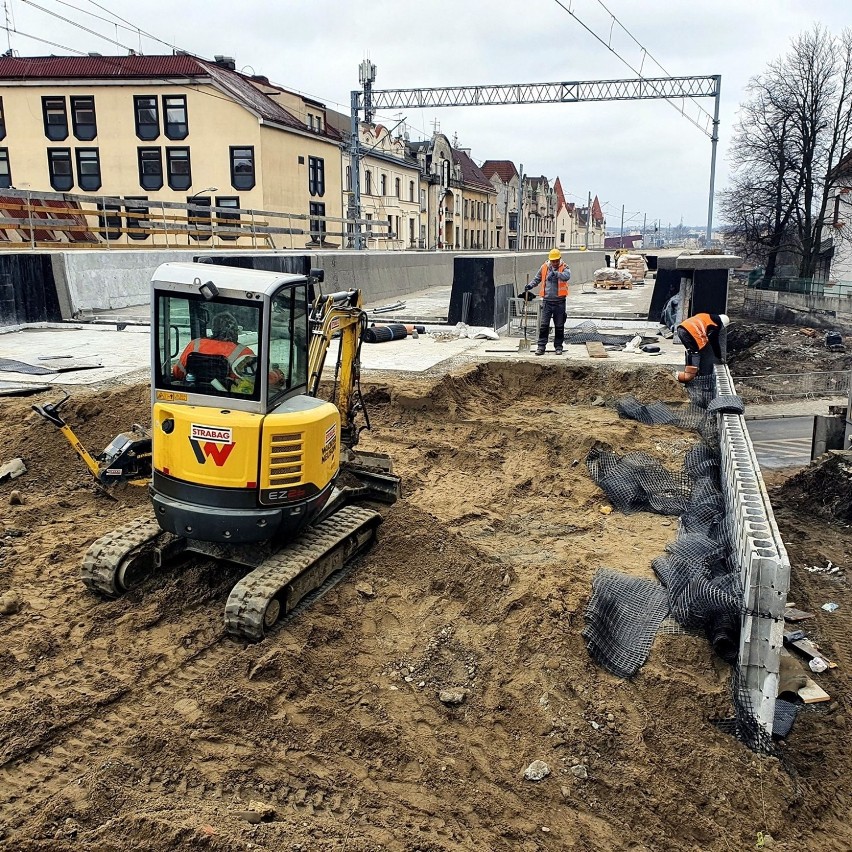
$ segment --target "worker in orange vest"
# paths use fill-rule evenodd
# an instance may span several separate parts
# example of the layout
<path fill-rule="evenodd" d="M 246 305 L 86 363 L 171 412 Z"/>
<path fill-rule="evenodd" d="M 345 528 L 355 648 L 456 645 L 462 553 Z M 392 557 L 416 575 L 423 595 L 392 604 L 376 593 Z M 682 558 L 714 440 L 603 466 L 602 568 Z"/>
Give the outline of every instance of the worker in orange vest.
<path fill-rule="evenodd" d="M 254 351 L 245 346 L 240 345 L 238 341 L 239 327 L 234 316 L 228 312 L 222 312 L 214 315 L 211 326 L 211 336 L 199 338 L 190 341 L 182 352 L 178 363 L 174 364 L 172 371 L 173 377 L 179 379 L 187 379 L 187 362 L 190 355 L 196 353 L 207 355 L 219 355 L 225 357 L 229 366 L 229 378 L 236 382 L 240 378 L 234 370 L 234 366 L 240 361 L 248 356 L 254 356 Z"/>
<path fill-rule="evenodd" d="M 566 319 L 566 299 L 569 294 L 570 269 L 562 262 L 560 249 L 554 248 L 549 252 L 548 262 L 543 264 L 537 275 L 525 288 L 525 299 L 528 291 L 538 287 L 538 295 L 542 300 L 539 334 L 535 355 L 544 355 L 550 331 L 551 318 L 554 326 L 554 348 L 557 355 L 563 354 L 564 330 Z"/>
<path fill-rule="evenodd" d="M 724 314 L 698 313 L 682 321 L 676 328 L 677 336 L 686 349 L 686 366 L 684 372 L 678 374 L 678 380 L 684 383 L 692 380 L 697 374 L 706 375 L 712 374 L 713 363 L 720 363 L 724 360 L 722 349 L 722 334 L 729 324 L 729 317 Z M 711 360 L 710 353 L 715 357 Z"/>

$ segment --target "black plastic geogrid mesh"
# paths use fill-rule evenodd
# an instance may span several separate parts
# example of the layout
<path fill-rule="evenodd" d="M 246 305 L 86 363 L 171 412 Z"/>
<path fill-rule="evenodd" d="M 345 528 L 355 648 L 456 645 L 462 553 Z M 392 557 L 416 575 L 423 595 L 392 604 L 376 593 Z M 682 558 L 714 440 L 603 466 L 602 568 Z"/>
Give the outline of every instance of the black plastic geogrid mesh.
<path fill-rule="evenodd" d="M 752 749 L 767 752 L 772 744 L 757 721 L 737 658 L 745 597 L 733 553 L 733 519 L 728 518 L 720 481 L 721 465 L 716 414 L 742 405 L 738 397 L 720 397 L 720 403 L 713 406 L 713 377 L 700 377 L 686 387 L 691 403 L 681 410 L 659 403 L 647 407 L 635 402 L 619 407 L 619 413 L 647 423 L 664 423 L 699 430 L 704 439 L 686 453 L 682 471 L 674 473 L 647 454 L 636 452 L 620 456 L 605 444 L 596 444 L 587 456 L 587 467 L 593 480 L 603 489 L 614 508 L 624 512 L 649 511 L 680 516 L 677 537 L 651 565 L 662 585 L 601 568 L 594 578 L 592 596 L 586 609 L 584 634 L 591 655 L 602 667 L 622 677 L 633 677 L 646 661 L 661 622 L 669 615 L 686 630 L 703 631 L 720 657 L 733 666 L 732 691 L 735 714 L 732 731 Z M 776 714 L 780 727 L 788 726 L 789 709 L 781 706 Z"/>
<path fill-rule="evenodd" d="M 631 339 L 631 335 L 627 334 L 605 334 L 600 332 L 596 324 L 590 321 L 586 321 L 574 327 L 566 328 L 565 333 L 565 344 L 583 344 L 589 342 L 600 342 L 606 345 L 614 345 L 625 344 Z"/>

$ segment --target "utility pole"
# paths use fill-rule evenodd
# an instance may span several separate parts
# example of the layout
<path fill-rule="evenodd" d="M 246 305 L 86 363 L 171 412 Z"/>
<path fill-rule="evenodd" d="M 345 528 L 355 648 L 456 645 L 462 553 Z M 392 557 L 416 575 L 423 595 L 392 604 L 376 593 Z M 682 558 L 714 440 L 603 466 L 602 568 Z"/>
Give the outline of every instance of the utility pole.
<path fill-rule="evenodd" d="M 643 249 L 647 248 L 646 243 L 646 233 L 647 215 L 646 212 L 643 216 L 642 239 L 642 245 Z"/>
<path fill-rule="evenodd" d="M 591 210 L 591 194 L 589 191 L 588 195 L 587 214 L 587 219 L 585 241 L 585 246 L 588 251 L 589 246 L 590 234 Z"/>
<path fill-rule="evenodd" d="M 523 164 L 520 164 L 519 171 L 518 206 L 518 224 L 517 233 L 518 246 L 517 250 L 522 253 L 523 249 L 523 189 L 524 169 Z"/>
<path fill-rule="evenodd" d="M 621 229 L 620 244 L 620 248 L 624 249 L 624 217 L 625 207 L 626 206 L 622 205 L 621 218 Z"/>

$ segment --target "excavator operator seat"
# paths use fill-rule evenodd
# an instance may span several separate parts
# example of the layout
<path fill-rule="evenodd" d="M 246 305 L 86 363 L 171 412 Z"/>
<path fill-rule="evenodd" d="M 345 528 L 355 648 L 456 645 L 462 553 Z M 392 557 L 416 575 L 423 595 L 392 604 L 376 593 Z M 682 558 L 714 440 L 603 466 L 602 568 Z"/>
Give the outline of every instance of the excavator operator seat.
<path fill-rule="evenodd" d="M 227 358 L 221 355 L 198 353 L 190 353 L 187 358 L 186 371 L 187 376 L 193 376 L 196 384 L 211 385 L 214 380 L 226 387 L 229 373 L 229 364 Z"/>

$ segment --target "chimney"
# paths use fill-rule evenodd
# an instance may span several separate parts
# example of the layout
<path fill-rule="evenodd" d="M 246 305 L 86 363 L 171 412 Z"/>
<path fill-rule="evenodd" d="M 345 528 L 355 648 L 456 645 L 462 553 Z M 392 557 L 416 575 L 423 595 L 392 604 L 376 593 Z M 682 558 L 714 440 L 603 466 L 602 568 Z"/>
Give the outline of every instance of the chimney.
<path fill-rule="evenodd" d="M 236 70 L 235 61 L 233 57 L 221 55 L 215 55 L 214 60 L 215 64 L 228 70 L 234 71 Z"/>

